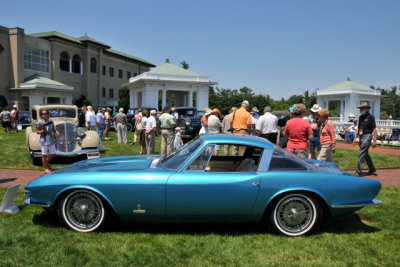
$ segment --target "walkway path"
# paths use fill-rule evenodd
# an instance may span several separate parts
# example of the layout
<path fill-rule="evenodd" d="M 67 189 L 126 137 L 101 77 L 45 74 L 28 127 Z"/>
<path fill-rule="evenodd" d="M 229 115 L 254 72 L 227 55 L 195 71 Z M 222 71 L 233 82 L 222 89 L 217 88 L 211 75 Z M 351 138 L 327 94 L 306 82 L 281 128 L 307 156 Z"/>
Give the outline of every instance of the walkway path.
<path fill-rule="evenodd" d="M 374 148 L 370 147 L 369 152 L 371 153 L 386 154 L 391 155 L 395 155 L 400 156 L 400 149 L 390 148 L 384 147 L 380 147 L 382 146 L 378 145 Z M 352 150 L 359 150 L 359 148 L 358 144 L 355 146 L 351 145 L 353 144 L 340 143 L 336 143 L 336 148 Z"/>
<path fill-rule="evenodd" d="M 21 186 L 25 186 L 28 182 L 41 175 L 44 174 L 44 171 L 36 170 L 29 170 L 7 169 L 0 169 L 0 187 L 8 187 L 19 183 Z M 383 186 L 392 185 L 400 185 L 400 169 L 378 169 L 377 172 L 378 176 L 365 176 L 365 177 L 380 181 Z M 354 173 L 354 171 L 349 171 L 350 173 Z"/>

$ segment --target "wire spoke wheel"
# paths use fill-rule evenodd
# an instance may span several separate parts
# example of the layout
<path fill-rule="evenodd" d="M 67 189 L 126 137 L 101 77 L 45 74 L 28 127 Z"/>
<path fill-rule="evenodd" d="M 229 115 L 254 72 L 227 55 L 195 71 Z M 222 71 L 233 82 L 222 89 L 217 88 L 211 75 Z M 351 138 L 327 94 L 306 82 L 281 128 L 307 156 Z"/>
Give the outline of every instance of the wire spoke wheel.
<path fill-rule="evenodd" d="M 297 236 L 304 235 L 311 232 L 316 226 L 321 215 L 320 209 L 318 203 L 313 199 L 305 195 L 301 194 L 291 194 L 281 198 L 274 207 L 272 214 L 272 223 L 275 229 L 282 234 L 289 236 Z"/>
<path fill-rule="evenodd" d="M 105 210 L 102 201 L 93 193 L 89 191 L 85 190 L 79 190 L 71 193 L 65 197 L 61 203 L 62 218 L 66 225 L 70 228 L 77 231 L 84 232 L 88 232 L 92 231 L 96 229 L 102 224 L 104 220 Z"/>

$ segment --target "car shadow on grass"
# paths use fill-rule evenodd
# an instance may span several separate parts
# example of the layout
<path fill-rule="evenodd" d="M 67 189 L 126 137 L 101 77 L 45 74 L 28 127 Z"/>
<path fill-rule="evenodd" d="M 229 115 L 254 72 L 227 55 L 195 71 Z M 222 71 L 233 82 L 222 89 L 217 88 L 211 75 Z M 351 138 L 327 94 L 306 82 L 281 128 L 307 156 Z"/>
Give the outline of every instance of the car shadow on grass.
<path fill-rule="evenodd" d="M 196 223 L 165 223 L 161 224 L 153 223 L 132 223 L 122 222 L 116 219 L 112 219 L 100 232 L 106 233 L 155 234 L 159 234 L 174 235 L 178 234 L 183 235 L 205 235 L 214 234 L 224 236 L 254 235 L 272 233 L 267 226 L 261 223 L 206 223 L 202 224 Z M 326 233 L 339 234 L 366 233 L 373 233 L 381 231 L 380 229 L 369 225 L 371 223 L 361 219 L 357 214 L 348 214 L 339 216 L 331 217 L 324 219 L 320 227 L 314 234 L 322 234 Z M 42 213 L 34 215 L 32 220 L 36 224 L 47 227 L 56 228 L 63 227 L 59 222 L 55 213 L 44 209 Z"/>

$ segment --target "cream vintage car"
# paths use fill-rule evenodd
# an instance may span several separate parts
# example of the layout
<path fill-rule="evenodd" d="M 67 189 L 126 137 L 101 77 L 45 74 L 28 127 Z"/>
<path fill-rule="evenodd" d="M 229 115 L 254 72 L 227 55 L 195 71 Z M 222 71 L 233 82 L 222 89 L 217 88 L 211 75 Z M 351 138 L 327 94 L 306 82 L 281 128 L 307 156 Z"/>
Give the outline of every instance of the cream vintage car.
<path fill-rule="evenodd" d="M 36 125 L 40 117 L 40 111 L 45 108 L 50 109 L 50 119 L 54 122 L 55 127 L 59 134 L 56 138 L 56 156 L 64 156 L 87 155 L 87 158 L 96 158 L 100 157 L 100 141 L 98 133 L 95 131 L 85 131 L 85 128 L 79 127 L 78 120 L 78 108 L 74 105 L 36 105 L 32 107 L 31 116 L 31 126 L 26 128 L 26 141 L 28 149 L 34 164 L 39 164 L 41 161 L 41 151 L 39 143 L 40 136 L 36 132 Z"/>

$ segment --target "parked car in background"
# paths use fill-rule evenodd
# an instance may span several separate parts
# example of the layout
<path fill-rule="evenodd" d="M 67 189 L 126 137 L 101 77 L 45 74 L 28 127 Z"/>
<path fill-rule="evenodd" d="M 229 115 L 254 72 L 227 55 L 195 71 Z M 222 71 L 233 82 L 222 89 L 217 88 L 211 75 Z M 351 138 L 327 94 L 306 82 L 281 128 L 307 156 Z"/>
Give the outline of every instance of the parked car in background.
<path fill-rule="evenodd" d="M 81 232 L 89 232 L 101 228 L 107 220 L 115 214 L 122 220 L 149 223 L 165 223 L 259 222 L 280 234 L 293 237 L 311 234 L 323 220 L 324 214 L 335 215 L 350 213 L 360 209 L 365 206 L 380 204 L 375 198 L 382 186 L 379 181 L 355 176 L 339 169 L 335 164 L 316 160 L 303 160 L 277 147 L 265 139 L 253 136 L 241 136 L 229 134 L 205 134 L 195 138 L 168 156 L 153 155 L 141 156 L 117 156 L 94 159 L 76 163 L 35 179 L 25 186 L 26 199 L 25 203 L 47 208 L 57 213 L 60 220 L 70 229 Z M 244 155 L 236 156 L 232 155 L 226 156 L 213 153 L 225 145 L 237 145 L 244 148 Z"/>
<path fill-rule="evenodd" d="M 182 139 L 187 140 L 185 141 L 192 139 L 196 136 L 197 136 L 201 128 L 201 116 L 199 116 L 196 108 L 190 107 L 175 107 L 176 112 L 179 114 L 179 118 L 177 122 L 177 126 L 181 128 L 181 135 Z"/>
<path fill-rule="evenodd" d="M 22 128 L 27 128 L 25 127 L 31 126 L 31 112 L 27 111 L 18 111 L 18 122 L 17 124 L 22 126 Z"/>
<path fill-rule="evenodd" d="M 33 162 L 35 164 L 41 163 L 41 149 L 39 143 L 40 136 L 36 132 L 36 125 L 40 117 L 40 110 L 47 107 L 50 111 L 50 119 L 54 122 L 56 130 L 60 133 L 56 138 L 56 156 L 64 156 L 87 155 L 87 159 L 100 157 L 100 141 L 98 133 L 95 131 L 85 131 L 85 128 L 79 127 L 78 118 L 78 108 L 74 105 L 36 105 L 32 107 L 31 116 L 31 126 L 26 128 L 26 143 Z"/>
<path fill-rule="evenodd" d="M 128 124 L 127 128 L 128 132 L 130 132 L 134 131 L 135 121 L 135 115 L 138 114 L 138 110 L 140 109 L 144 110 L 145 109 L 149 111 L 149 112 L 152 110 L 156 110 L 157 112 L 157 108 L 148 107 L 144 107 L 142 108 L 129 108 L 127 112 L 127 118 Z"/>

